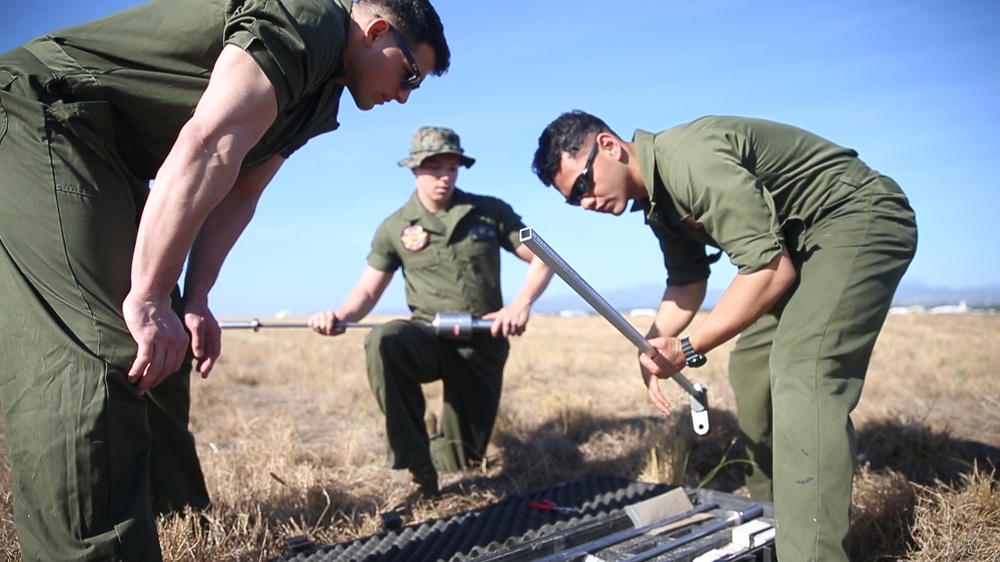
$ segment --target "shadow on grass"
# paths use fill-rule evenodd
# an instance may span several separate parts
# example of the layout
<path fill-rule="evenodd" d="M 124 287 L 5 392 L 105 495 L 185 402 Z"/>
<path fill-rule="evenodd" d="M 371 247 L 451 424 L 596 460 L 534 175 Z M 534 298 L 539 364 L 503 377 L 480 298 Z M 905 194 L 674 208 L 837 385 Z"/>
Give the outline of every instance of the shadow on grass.
<path fill-rule="evenodd" d="M 1000 449 L 983 443 L 952 437 L 947 431 L 937 430 L 915 420 L 896 418 L 869 423 L 859 429 L 857 443 L 857 466 L 853 498 L 851 559 L 863 562 L 903 559 L 915 546 L 913 535 L 916 507 L 920 497 L 933 487 L 959 485 L 977 466 L 981 469 L 995 467 L 1000 459 Z"/>
<path fill-rule="evenodd" d="M 917 421 L 902 419 L 888 419 L 869 423 L 858 429 L 857 464 L 859 468 L 854 479 L 853 511 L 851 515 L 851 559 L 866 562 L 903 559 L 916 546 L 913 537 L 916 507 L 921 494 L 933 487 L 958 485 L 978 467 L 988 469 L 996 466 L 1000 456 L 1000 449 L 984 443 L 954 438 L 946 431 L 936 430 Z"/>
<path fill-rule="evenodd" d="M 868 466 L 873 471 L 879 472 L 889 470 L 902 474 L 910 482 L 921 485 L 933 485 L 937 480 L 952 486 L 961 481 L 962 476 L 970 473 L 974 465 L 984 468 L 1000 465 L 1000 448 L 980 442 L 955 438 L 946 430 L 936 430 L 916 420 L 901 418 L 895 418 L 866 424 L 857 434 L 858 466 Z"/>
<path fill-rule="evenodd" d="M 491 475 L 473 475 L 443 490 L 459 493 L 470 488 L 487 489 L 499 496 L 523 492 L 589 476 L 610 476 L 660 482 L 732 492 L 742 486 L 742 472 L 737 457 L 735 417 L 729 411 L 710 412 L 711 432 L 704 437 L 693 434 L 689 410 L 680 407 L 669 419 L 658 416 L 634 417 L 594 416 L 584 410 L 569 410 L 529 429 L 512 427 L 508 424 L 499 423 L 492 440 L 500 451 L 501 472 Z M 666 479 L 656 478 L 658 473 L 676 476 Z M 657 471 L 657 465 L 665 465 L 665 470 Z"/>

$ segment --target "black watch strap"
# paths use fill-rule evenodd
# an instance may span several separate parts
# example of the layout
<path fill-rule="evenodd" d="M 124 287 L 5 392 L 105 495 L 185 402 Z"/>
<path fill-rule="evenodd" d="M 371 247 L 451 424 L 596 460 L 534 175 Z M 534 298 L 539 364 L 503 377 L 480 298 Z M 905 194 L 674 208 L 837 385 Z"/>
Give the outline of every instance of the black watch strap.
<path fill-rule="evenodd" d="M 707 358 L 702 354 L 695 350 L 687 337 L 681 339 L 681 343 L 687 366 L 693 368 L 697 368 L 702 366 L 707 362 Z"/>

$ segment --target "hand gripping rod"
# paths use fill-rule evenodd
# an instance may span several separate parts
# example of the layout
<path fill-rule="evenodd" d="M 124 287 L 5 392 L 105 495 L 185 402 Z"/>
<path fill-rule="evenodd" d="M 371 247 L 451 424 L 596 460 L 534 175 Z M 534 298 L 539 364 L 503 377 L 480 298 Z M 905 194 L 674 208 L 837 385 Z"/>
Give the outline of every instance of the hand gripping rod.
<path fill-rule="evenodd" d="M 615 327 L 641 351 L 651 358 L 659 354 L 657 350 L 616 310 L 598 293 L 539 236 L 528 226 L 520 230 L 520 241 L 528 247 L 599 313 Z M 697 435 L 706 435 L 709 430 L 706 389 L 699 384 L 693 384 L 680 372 L 671 377 L 690 395 L 690 406 L 694 430 Z"/>

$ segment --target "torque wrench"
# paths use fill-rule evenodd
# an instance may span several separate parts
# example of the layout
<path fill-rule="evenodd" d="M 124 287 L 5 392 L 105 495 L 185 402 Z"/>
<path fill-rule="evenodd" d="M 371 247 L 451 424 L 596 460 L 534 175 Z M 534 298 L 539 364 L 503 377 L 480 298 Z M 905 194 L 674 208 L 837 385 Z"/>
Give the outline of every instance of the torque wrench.
<path fill-rule="evenodd" d="M 585 300 L 643 353 L 650 357 L 654 357 L 659 353 L 641 334 L 542 239 L 531 227 L 520 229 L 520 241 L 526 245 Z M 697 435 L 706 435 L 709 430 L 709 424 L 706 389 L 697 383 L 693 383 L 679 372 L 672 377 L 690 396 L 690 406 L 694 430 Z"/>

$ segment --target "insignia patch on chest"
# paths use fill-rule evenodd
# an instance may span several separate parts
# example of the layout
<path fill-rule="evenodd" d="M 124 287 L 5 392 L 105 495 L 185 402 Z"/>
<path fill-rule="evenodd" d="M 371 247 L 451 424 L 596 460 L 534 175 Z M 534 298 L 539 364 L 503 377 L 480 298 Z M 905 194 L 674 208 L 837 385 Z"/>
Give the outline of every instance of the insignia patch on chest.
<path fill-rule="evenodd" d="M 429 233 L 418 225 L 410 225 L 403 229 L 400 240 L 405 249 L 412 252 L 417 252 L 426 248 L 429 242 Z"/>
<path fill-rule="evenodd" d="M 470 236 L 473 241 L 479 241 L 493 239 L 499 235 L 495 225 L 486 223 L 481 223 L 470 226 Z"/>

